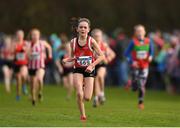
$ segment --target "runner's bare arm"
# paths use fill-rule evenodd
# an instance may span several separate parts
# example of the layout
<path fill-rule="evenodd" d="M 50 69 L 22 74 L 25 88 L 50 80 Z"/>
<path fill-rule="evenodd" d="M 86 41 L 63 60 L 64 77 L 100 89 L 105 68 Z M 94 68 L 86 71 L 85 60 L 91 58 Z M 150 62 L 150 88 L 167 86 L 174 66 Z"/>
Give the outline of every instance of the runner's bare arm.
<path fill-rule="evenodd" d="M 48 57 L 51 58 L 52 58 L 52 49 L 49 43 L 45 41 L 44 44 L 48 51 Z"/>
<path fill-rule="evenodd" d="M 112 61 L 116 56 L 115 52 L 110 48 L 108 44 L 104 45 L 106 46 L 106 56 L 108 63 Z"/>
<path fill-rule="evenodd" d="M 92 40 L 92 47 L 96 54 L 97 54 L 97 58 L 91 65 L 94 67 L 98 64 L 105 59 L 105 56 L 104 56 L 102 51 L 100 50 L 99 46 L 95 40 L 93 38 Z"/>
<path fill-rule="evenodd" d="M 63 59 L 63 63 L 70 62 L 74 61 L 75 60 L 73 52 L 72 40 L 71 42 L 67 44 L 67 48 L 68 56 L 70 57 Z"/>

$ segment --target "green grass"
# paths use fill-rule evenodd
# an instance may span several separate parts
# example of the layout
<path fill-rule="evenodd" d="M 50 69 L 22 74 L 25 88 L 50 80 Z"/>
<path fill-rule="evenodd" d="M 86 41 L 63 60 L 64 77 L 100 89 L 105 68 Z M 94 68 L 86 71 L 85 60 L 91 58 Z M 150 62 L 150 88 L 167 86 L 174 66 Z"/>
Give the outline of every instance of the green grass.
<path fill-rule="evenodd" d="M 65 101 L 65 97 L 66 91 L 60 86 L 45 86 L 44 91 L 44 100 L 42 103 L 38 103 L 37 106 L 33 107 L 28 99 L 28 96 L 23 96 L 20 102 L 15 102 L 15 89 L 13 86 L 13 93 L 7 95 L 4 91 L 4 87 L 0 85 L 0 126 L 180 126 L 180 96 L 170 95 L 166 94 L 166 92 L 148 91 L 145 101 L 145 110 L 141 111 L 137 109 L 137 100 L 136 93 L 128 92 L 124 91 L 124 89 L 112 87 L 113 88 L 106 88 L 107 101 L 104 105 L 97 108 L 92 108 L 92 102 L 86 103 L 86 112 L 88 120 L 85 122 L 81 122 L 79 119 L 79 112 L 77 108 L 75 94 L 70 101 Z"/>

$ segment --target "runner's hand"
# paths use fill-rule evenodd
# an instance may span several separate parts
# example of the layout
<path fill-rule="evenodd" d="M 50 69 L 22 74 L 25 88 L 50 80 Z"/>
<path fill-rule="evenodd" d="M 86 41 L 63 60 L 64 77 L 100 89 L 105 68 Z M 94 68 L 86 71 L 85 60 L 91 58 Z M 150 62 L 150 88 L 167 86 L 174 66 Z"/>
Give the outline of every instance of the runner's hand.
<path fill-rule="evenodd" d="M 62 74 L 64 71 L 62 67 L 60 68 L 61 67 L 58 68 L 60 73 Z"/>
<path fill-rule="evenodd" d="M 148 61 L 151 62 L 152 60 L 152 56 L 149 56 Z"/>
<path fill-rule="evenodd" d="M 138 64 L 135 60 L 132 64 L 133 69 L 134 68 L 138 68 Z"/>
<path fill-rule="evenodd" d="M 91 73 L 94 69 L 94 67 L 91 63 L 86 69 L 85 72 Z"/>

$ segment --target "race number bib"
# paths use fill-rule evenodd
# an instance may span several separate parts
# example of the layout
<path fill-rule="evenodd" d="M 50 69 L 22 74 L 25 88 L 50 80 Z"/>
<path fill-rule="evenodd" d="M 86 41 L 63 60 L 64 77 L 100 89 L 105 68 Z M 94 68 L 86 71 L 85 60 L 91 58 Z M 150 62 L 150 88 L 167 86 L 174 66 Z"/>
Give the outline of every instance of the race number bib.
<path fill-rule="evenodd" d="M 77 63 L 81 66 L 86 67 L 84 66 L 89 66 L 92 62 L 92 57 L 88 56 L 82 56 L 77 58 Z"/>
<path fill-rule="evenodd" d="M 40 59 L 40 54 L 36 52 L 34 52 L 35 53 L 32 53 L 30 58 L 32 59 L 30 60 L 36 60 Z"/>
<path fill-rule="evenodd" d="M 25 60 L 25 54 L 23 53 L 17 53 L 16 55 L 16 59 L 19 60 Z"/>
<path fill-rule="evenodd" d="M 137 59 L 146 59 L 147 57 L 147 51 L 137 51 Z"/>

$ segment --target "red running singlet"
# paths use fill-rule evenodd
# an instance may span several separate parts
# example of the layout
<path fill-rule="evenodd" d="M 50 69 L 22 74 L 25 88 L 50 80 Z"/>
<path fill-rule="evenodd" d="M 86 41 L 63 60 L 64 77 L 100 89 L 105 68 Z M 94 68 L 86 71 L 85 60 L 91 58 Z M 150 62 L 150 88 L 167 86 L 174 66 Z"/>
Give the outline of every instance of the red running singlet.
<path fill-rule="evenodd" d="M 78 42 L 78 38 L 74 38 L 71 42 L 71 46 L 73 50 L 74 56 L 76 58 L 74 67 L 77 68 L 85 68 L 89 66 L 90 64 L 94 62 L 94 56 L 93 51 L 91 46 L 92 44 L 92 37 L 88 36 L 87 39 L 86 44 L 84 46 L 80 46 Z"/>

